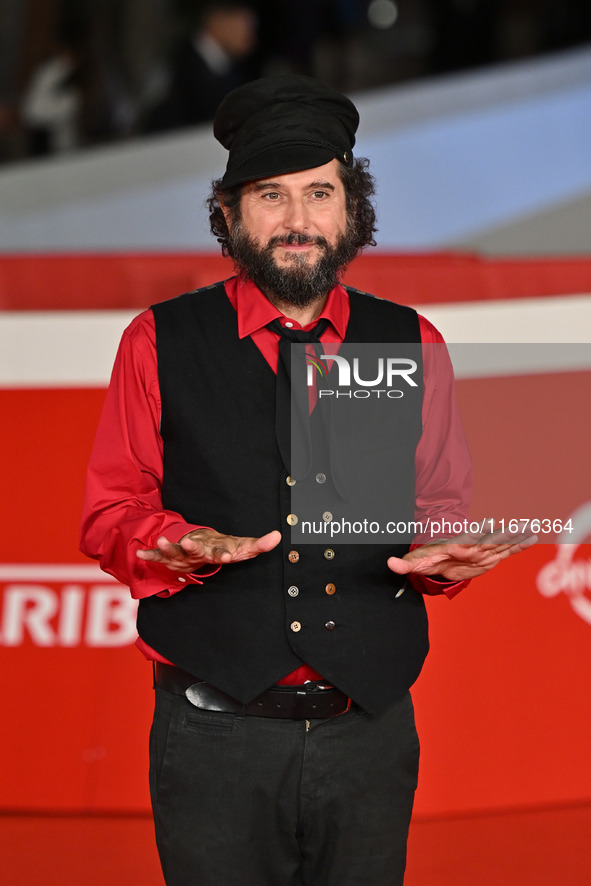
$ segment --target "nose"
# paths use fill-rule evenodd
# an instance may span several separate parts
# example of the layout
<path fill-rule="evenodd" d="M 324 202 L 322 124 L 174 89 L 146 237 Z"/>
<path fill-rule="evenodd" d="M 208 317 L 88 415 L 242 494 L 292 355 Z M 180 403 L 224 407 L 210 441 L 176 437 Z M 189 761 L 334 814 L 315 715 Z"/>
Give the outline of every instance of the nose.
<path fill-rule="evenodd" d="M 288 230 L 302 233 L 306 231 L 309 226 L 309 216 L 307 207 L 304 201 L 298 198 L 292 198 L 287 202 L 283 219 L 284 227 Z"/>

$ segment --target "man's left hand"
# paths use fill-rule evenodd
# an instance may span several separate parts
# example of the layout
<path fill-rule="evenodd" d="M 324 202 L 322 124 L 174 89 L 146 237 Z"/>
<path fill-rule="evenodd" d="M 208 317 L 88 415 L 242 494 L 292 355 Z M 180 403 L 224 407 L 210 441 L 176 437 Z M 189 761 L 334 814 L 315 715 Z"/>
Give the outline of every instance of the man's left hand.
<path fill-rule="evenodd" d="M 537 536 L 511 535 L 497 531 L 480 537 L 460 536 L 452 539 L 425 544 L 409 552 L 401 558 L 391 556 L 387 562 L 388 567 L 397 574 L 407 574 L 411 573 L 429 576 L 436 575 L 451 582 L 456 582 L 471 579 L 488 571 L 507 558 L 532 546 L 537 540 Z"/>

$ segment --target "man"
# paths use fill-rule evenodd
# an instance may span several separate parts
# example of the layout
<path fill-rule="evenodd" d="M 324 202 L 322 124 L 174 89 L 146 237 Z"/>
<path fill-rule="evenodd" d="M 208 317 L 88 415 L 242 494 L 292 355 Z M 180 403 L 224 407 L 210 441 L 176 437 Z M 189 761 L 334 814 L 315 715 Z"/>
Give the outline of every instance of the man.
<path fill-rule="evenodd" d="M 149 113 L 145 128 L 151 132 L 194 126 L 212 120 L 219 104 L 226 93 L 248 80 L 248 61 L 257 47 L 257 18 L 253 9 L 248 3 L 237 0 L 216 0 L 211 2 L 202 3 L 194 18 L 191 36 L 180 44 L 172 67 L 170 84 L 167 93 L 156 107 Z"/>
<path fill-rule="evenodd" d="M 82 547 L 139 597 L 138 646 L 155 663 L 156 707 L 151 736 L 151 789 L 159 852 L 168 886 L 251 886 L 401 884 L 418 766 L 418 745 L 409 690 L 420 670 L 429 645 L 422 593 L 456 594 L 468 580 L 530 543 L 519 541 L 442 542 L 423 545 L 358 543 L 294 543 L 290 529 L 302 526 L 290 492 L 304 486 L 314 507 L 338 508 L 356 481 L 357 460 L 342 472 L 339 443 L 334 434 L 319 457 L 312 443 L 307 466 L 285 435 L 285 395 L 289 385 L 288 339 L 303 342 L 313 364 L 358 344 L 396 342 L 414 375 L 397 401 L 404 412 L 387 411 L 385 483 L 401 499 L 405 518 L 464 514 L 471 473 L 439 333 L 414 311 L 343 287 L 338 281 L 347 263 L 374 238 L 373 184 L 366 161 L 352 158 L 358 114 L 350 100 L 308 77 L 288 76 L 258 80 L 234 90 L 222 103 L 214 121 L 214 134 L 230 152 L 226 174 L 214 184 L 210 205 L 212 230 L 240 269 L 236 278 L 155 306 L 135 320 L 124 334 L 90 464 Z M 327 439 L 317 433 L 324 392 L 311 384 L 303 441 Z M 329 423 L 343 421 L 342 405 L 357 399 L 335 398 Z M 360 460 L 373 465 L 374 435 Z M 337 515 L 324 509 L 324 521 Z"/>

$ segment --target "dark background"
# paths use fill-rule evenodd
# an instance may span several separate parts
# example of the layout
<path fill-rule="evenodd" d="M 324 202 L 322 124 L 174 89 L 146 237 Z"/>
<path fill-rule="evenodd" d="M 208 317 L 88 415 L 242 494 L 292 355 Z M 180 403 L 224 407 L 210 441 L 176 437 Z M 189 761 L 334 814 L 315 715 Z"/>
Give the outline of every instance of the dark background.
<path fill-rule="evenodd" d="M 347 93 L 535 56 L 591 42 L 591 3 L 587 0 L 372 0 L 298 0 L 297 4 L 283 0 L 255 0 L 249 3 L 257 20 L 257 47 L 242 63 L 244 78 L 291 71 L 314 75 Z M 0 0 L 0 162 L 20 160 L 40 152 L 28 137 L 21 113 L 22 99 L 36 69 L 56 52 L 65 39 L 75 42 L 80 64 L 77 75 L 84 95 L 77 148 L 146 134 L 145 118 L 161 92 L 181 41 L 191 32 L 191 22 L 206 0 Z M 375 23 L 382 13 L 394 23 L 379 28 Z"/>

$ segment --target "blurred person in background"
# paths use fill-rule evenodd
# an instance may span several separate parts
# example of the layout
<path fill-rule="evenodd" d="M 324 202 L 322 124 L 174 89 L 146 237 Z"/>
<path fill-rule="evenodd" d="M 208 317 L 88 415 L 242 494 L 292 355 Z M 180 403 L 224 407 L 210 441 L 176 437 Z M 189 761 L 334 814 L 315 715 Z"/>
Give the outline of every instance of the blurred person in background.
<path fill-rule="evenodd" d="M 206 2 L 192 18 L 192 34 L 182 42 L 174 59 L 170 75 L 170 84 L 164 98 L 148 113 L 144 128 L 148 131 L 159 131 L 197 125 L 213 119 L 216 110 L 225 95 L 248 80 L 251 76 L 246 64 L 257 45 L 257 17 L 253 8 L 245 2 Z"/>
<path fill-rule="evenodd" d="M 108 141 L 130 134 L 133 121 L 133 114 L 121 62 L 121 24 L 112 3 L 105 0 L 63 0 L 55 22 L 55 38 L 51 41 L 48 56 L 32 71 L 18 111 L 27 134 L 27 154 L 31 156 L 44 155 Z"/>
<path fill-rule="evenodd" d="M 70 150 L 78 146 L 82 140 L 81 129 L 81 119 L 88 38 L 87 30 L 79 19 L 72 19 L 63 13 L 59 20 L 53 52 L 33 70 L 21 102 L 20 115 L 27 137 L 27 155 L 38 156 Z"/>

